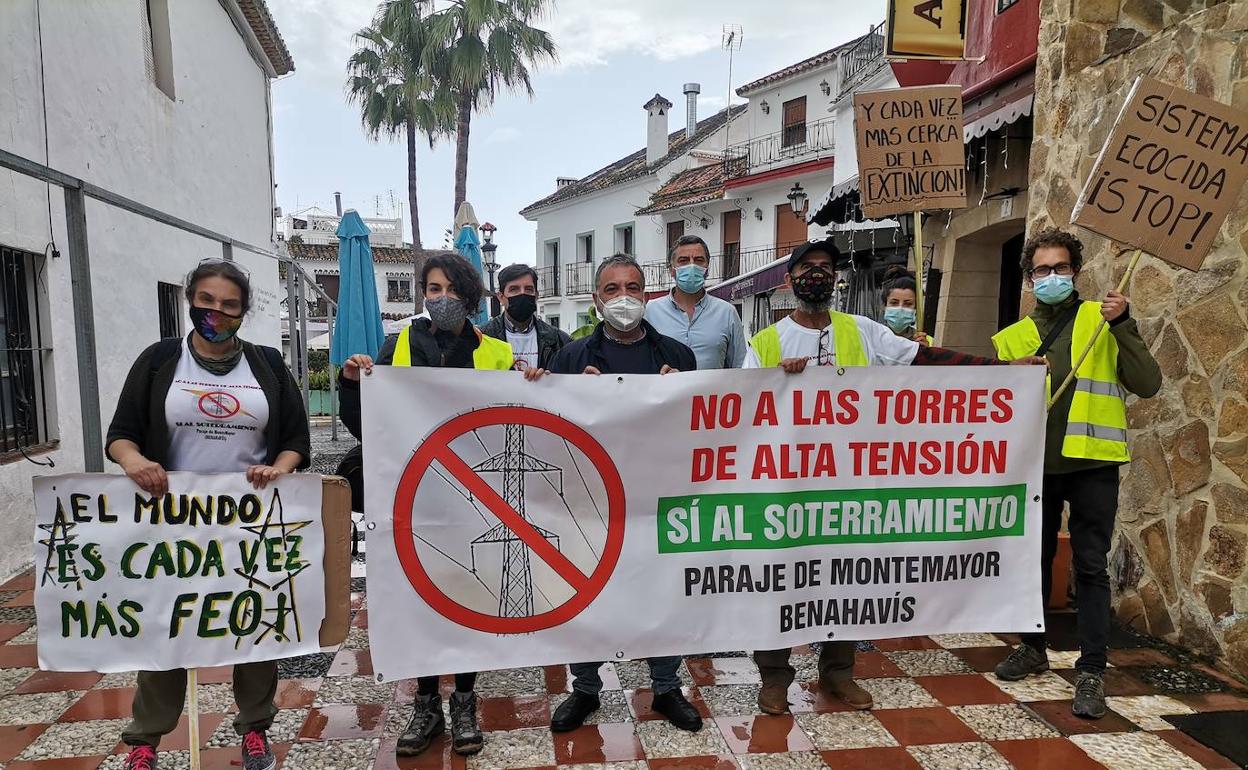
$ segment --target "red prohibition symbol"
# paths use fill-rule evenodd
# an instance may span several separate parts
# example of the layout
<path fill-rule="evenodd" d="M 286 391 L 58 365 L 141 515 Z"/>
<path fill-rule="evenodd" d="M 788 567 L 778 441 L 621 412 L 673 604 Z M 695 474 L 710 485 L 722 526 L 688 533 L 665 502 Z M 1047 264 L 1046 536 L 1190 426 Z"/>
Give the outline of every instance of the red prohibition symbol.
<path fill-rule="evenodd" d="M 202 394 L 198 401 L 198 407 L 203 414 L 215 419 L 229 419 L 240 411 L 241 405 L 238 399 L 230 393 L 219 391 Z"/>
<path fill-rule="evenodd" d="M 536 632 L 563 624 L 583 611 L 602 591 L 618 563 L 624 541 L 625 495 L 619 472 L 607 452 L 589 433 L 562 417 L 530 407 L 502 406 L 471 411 L 444 422 L 422 443 L 404 469 L 395 494 L 393 535 L 399 562 L 414 589 L 438 613 L 461 626 L 496 634 L 519 634 Z M 544 562 L 575 590 L 572 597 L 552 610 L 526 617 L 502 617 L 473 610 L 452 599 L 435 584 L 421 562 L 413 537 L 413 506 L 417 491 L 435 461 L 439 463 Z M 601 477 L 608 500 L 607 534 L 602 556 L 592 573 L 587 575 L 547 540 L 449 447 L 455 439 L 480 428 L 516 424 L 544 430 L 566 440 L 588 458 Z"/>

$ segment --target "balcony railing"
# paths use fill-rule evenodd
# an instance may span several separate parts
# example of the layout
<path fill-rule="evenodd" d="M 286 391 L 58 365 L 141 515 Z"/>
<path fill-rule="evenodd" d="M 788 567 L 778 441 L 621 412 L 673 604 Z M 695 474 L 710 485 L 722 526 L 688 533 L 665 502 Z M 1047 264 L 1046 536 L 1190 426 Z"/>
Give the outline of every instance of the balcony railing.
<path fill-rule="evenodd" d="M 561 289 L 560 272 L 556 266 L 549 265 L 536 268 L 538 279 L 538 290 L 540 295 L 550 297 L 561 295 Z"/>
<path fill-rule="evenodd" d="M 859 40 L 851 47 L 841 52 L 839 56 L 839 64 L 840 82 L 837 99 L 856 88 L 863 81 L 886 64 L 884 56 L 885 43 L 884 21 L 872 28 L 867 35 Z"/>
<path fill-rule="evenodd" d="M 781 131 L 755 138 L 746 143 L 729 147 L 726 156 L 726 168 L 728 177 L 739 177 L 793 164 L 833 156 L 835 144 L 835 119 L 830 118 L 819 121 L 790 126 Z"/>
<path fill-rule="evenodd" d="M 591 294 L 594 288 L 594 276 L 596 265 L 582 262 L 565 265 L 563 289 L 568 296 Z"/>

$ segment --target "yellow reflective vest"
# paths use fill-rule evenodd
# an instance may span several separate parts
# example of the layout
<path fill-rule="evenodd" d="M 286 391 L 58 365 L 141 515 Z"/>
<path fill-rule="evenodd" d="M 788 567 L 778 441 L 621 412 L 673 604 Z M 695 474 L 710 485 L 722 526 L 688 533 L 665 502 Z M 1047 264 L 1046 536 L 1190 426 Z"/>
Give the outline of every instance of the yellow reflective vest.
<path fill-rule="evenodd" d="M 845 367 L 868 366 L 869 362 L 860 331 L 853 316 L 835 311 L 830 311 L 830 324 L 832 328 L 837 366 Z M 778 366 L 782 359 L 781 343 L 778 330 L 774 324 L 759 332 L 749 341 L 759 360 L 762 368 Z"/>
<path fill-rule="evenodd" d="M 1127 441 L 1126 392 L 1118 378 L 1118 343 L 1112 334 L 1102 333 L 1097 339 L 1091 352 L 1078 367 L 1062 450 L 1064 457 L 1114 462 L 1130 462 L 1130 454 Z M 998 332 L 992 339 L 999 357 L 1007 361 L 1036 354 L 1042 341 L 1036 324 L 1029 316 Z M 1071 351 L 1073 367 L 1102 319 L 1099 302 L 1084 301 L 1079 307 L 1074 322 Z"/>
<path fill-rule="evenodd" d="M 514 363 L 513 351 L 509 343 L 482 334 L 481 330 L 475 329 L 478 339 L 478 345 L 473 354 L 474 368 L 480 370 L 510 370 Z M 391 365 L 411 367 L 410 324 L 401 331 L 397 340 Z"/>

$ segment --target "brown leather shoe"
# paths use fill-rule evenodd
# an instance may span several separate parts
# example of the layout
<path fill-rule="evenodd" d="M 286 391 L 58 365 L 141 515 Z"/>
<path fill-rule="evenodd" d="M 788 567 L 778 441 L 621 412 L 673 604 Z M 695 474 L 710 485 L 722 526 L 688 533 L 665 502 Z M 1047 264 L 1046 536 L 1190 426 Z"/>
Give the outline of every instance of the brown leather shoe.
<path fill-rule="evenodd" d="M 851 679 L 837 681 L 825 681 L 821 683 L 824 690 L 830 695 L 839 699 L 856 710 L 867 710 L 873 707 L 873 696 Z"/>
<path fill-rule="evenodd" d="M 789 714 L 789 706 L 787 688 L 776 684 L 765 684 L 761 687 L 758 702 L 759 709 L 765 714 L 774 715 Z"/>

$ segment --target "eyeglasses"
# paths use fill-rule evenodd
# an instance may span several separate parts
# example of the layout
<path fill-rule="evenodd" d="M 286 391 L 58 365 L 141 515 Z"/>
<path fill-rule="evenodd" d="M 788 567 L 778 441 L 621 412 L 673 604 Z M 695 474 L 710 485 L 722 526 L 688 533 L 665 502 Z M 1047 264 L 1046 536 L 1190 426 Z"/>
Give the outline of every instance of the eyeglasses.
<path fill-rule="evenodd" d="M 835 353 L 829 349 L 829 344 L 832 339 L 830 329 L 826 327 L 820 331 L 818 345 L 817 366 L 836 366 Z"/>
<path fill-rule="evenodd" d="M 250 271 L 241 263 L 237 261 L 213 256 L 215 257 L 206 257 L 200 260 L 196 269 L 207 266 L 222 264 L 227 264 L 233 267 L 242 273 L 250 281 Z"/>
<path fill-rule="evenodd" d="M 1054 266 L 1038 266 L 1028 270 L 1028 275 L 1033 278 L 1045 278 L 1053 274 L 1064 277 L 1073 275 L 1074 271 L 1073 266 L 1068 263 L 1065 263 Z"/>

